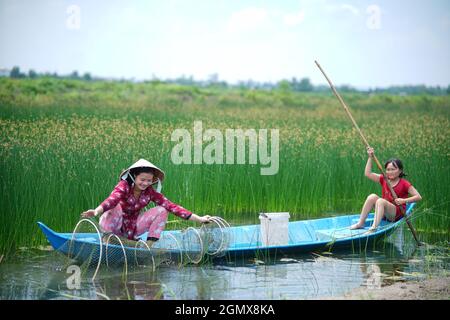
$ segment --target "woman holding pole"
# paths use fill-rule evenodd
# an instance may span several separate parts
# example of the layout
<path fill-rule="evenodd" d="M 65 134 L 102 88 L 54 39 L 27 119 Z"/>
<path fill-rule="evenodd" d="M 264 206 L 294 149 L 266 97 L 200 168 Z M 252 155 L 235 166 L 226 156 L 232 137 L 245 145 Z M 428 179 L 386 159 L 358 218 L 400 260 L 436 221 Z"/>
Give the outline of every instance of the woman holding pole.
<path fill-rule="evenodd" d="M 398 221 L 402 218 L 406 208 L 406 203 L 416 202 L 422 199 L 418 191 L 404 178 L 403 165 L 399 159 L 390 159 L 385 164 L 386 173 L 384 178 L 383 175 L 372 172 L 372 160 L 374 156 L 374 149 L 368 146 L 367 150 L 369 157 L 365 169 L 365 176 L 376 183 L 380 183 L 382 187 L 382 198 L 373 193 L 367 197 L 362 209 L 360 219 L 357 223 L 351 226 L 350 229 L 359 229 L 364 227 L 369 212 L 375 207 L 375 215 L 373 223 L 368 232 L 374 232 L 378 227 L 382 219 L 386 219 L 392 222 Z M 394 199 L 388 187 L 389 182 L 398 197 Z M 385 181 L 385 176 L 390 181 Z"/>
<path fill-rule="evenodd" d="M 389 179 L 384 172 L 383 168 L 370 147 L 369 143 L 356 122 L 353 117 L 349 109 L 335 88 L 333 84 L 317 61 L 314 61 L 326 79 L 330 86 L 333 92 L 346 112 L 354 127 L 359 134 L 362 140 L 366 147 L 371 149 L 371 153 L 369 153 L 370 166 L 372 157 L 381 173 L 379 180 L 381 184 L 381 178 L 382 178 L 385 183 L 388 190 L 395 204 L 400 211 L 401 215 L 405 215 L 404 205 L 400 205 L 396 202 L 398 197 Z M 416 242 L 419 246 L 422 245 L 412 224 L 406 215 L 405 220 L 408 226 L 411 231 Z M 385 166 L 385 169 L 388 169 L 389 165 L 388 161 Z M 399 202 L 402 203 L 404 199 L 400 199 Z M 381 218 L 378 218 L 381 222 Z M 395 168 L 393 164 L 391 165 Z M 419 194 L 420 200 L 421 198 Z"/>

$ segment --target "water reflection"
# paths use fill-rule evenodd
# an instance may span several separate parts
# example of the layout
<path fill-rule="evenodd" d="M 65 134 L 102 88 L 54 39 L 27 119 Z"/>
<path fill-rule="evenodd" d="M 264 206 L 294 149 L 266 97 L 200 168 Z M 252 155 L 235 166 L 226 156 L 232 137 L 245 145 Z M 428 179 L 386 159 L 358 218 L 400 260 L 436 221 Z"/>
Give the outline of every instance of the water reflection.
<path fill-rule="evenodd" d="M 159 267 L 154 273 L 151 268 L 139 267 L 132 268 L 125 277 L 121 269 L 102 269 L 94 282 L 89 281 L 87 276 L 82 280 L 78 289 L 68 289 L 67 279 L 70 275 L 65 268 L 64 258 L 57 253 L 33 250 L 22 252 L 17 258 L 0 264 L 0 299 L 136 299 L 141 300 L 174 299 L 308 299 L 341 295 L 354 288 L 364 286 L 370 289 L 376 290 L 389 283 L 449 269 L 448 261 L 448 247 L 435 247 L 430 255 L 430 248 L 416 247 L 406 232 L 394 234 L 391 239 L 380 246 L 364 252 L 320 252 L 311 254 L 293 255 L 262 261 L 257 258 L 234 261 L 224 261 L 220 264 L 211 264 L 179 267 L 172 265 Z"/>

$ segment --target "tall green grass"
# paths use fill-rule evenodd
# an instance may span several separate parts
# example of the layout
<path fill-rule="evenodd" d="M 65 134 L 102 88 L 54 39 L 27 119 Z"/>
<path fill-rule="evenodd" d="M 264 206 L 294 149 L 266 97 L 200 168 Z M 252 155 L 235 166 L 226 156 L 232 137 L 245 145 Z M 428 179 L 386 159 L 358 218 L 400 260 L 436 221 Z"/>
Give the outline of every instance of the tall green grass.
<path fill-rule="evenodd" d="M 0 171 L 1 177 L 0 252 L 8 252 L 22 246 L 31 246 L 46 243 L 36 224 L 41 220 L 56 230 L 67 231 L 72 229 L 82 211 L 96 206 L 107 197 L 117 182 L 119 172 L 140 158 L 146 158 L 166 171 L 163 193 L 173 201 L 196 213 L 219 215 L 233 223 L 257 223 L 258 212 L 289 211 L 293 220 L 358 212 L 369 193 L 380 193 L 380 186 L 366 179 L 363 173 L 367 157 L 363 146 L 341 107 L 331 94 L 302 94 L 289 92 L 185 87 L 155 83 L 88 82 L 50 79 L 26 80 L 0 79 Z M 419 232 L 435 232 L 442 235 L 442 240 L 448 240 L 450 198 L 449 178 L 450 96 L 434 97 L 430 96 L 402 97 L 397 96 L 352 94 L 343 96 L 380 160 L 395 156 L 403 160 L 408 178 L 423 196 L 414 222 Z M 261 165 L 173 165 L 170 156 L 174 144 L 169 138 L 176 128 L 187 128 L 192 134 L 194 121 L 202 121 L 204 129 L 215 128 L 223 132 L 227 129 L 280 129 L 280 165 L 278 175 L 260 176 Z"/>

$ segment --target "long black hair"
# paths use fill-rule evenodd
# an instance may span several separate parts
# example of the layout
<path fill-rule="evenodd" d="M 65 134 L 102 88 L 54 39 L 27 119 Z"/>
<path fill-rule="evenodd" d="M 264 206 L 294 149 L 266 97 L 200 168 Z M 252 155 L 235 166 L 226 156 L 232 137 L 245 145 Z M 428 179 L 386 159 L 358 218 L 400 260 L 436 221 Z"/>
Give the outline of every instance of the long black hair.
<path fill-rule="evenodd" d="M 130 185 L 131 186 L 138 175 L 142 173 L 149 173 L 156 177 L 155 171 L 151 168 L 147 167 L 138 167 L 136 168 L 130 169 L 129 175 L 127 176 L 126 180 L 129 186 Z M 155 179 L 152 183 L 156 182 Z"/>
<path fill-rule="evenodd" d="M 403 171 L 403 164 L 401 160 L 396 158 L 392 158 L 388 160 L 387 160 L 384 167 L 385 167 L 385 170 L 389 164 L 391 164 L 396 168 L 400 170 L 401 170 L 401 172 L 399 176 L 401 178 L 405 177 L 406 175 Z"/>

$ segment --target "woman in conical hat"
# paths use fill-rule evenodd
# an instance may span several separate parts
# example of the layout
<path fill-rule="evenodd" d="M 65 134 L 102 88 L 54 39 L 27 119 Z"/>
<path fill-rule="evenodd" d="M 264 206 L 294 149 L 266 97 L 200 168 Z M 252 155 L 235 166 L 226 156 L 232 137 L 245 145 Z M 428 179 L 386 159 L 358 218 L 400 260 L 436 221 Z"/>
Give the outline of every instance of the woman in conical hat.
<path fill-rule="evenodd" d="M 164 172 L 152 163 L 144 159 L 141 159 L 120 174 L 118 183 L 108 198 L 103 201 L 96 209 L 91 209 L 86 211 L 81 214 L 83 218 L 101 215 L 100 220 L 100 226 L 103 232 L 111 232 L 119 236 L 125 237 L 131 240 L 137 240 L 137 237 L 147 233 L 147 241 L 157 241 L 165 227 L 169 212 L 171 212 L 184 219 L 204 223 L 209 222 L 210 215 L 199 216 L 172 202 L 160 193 L 161 188 L 161 184 L 165 176 Z M 151 201 L 157 204 L 157 206 L 145 212 L 141 212 Z M 157 191 L 151 186 L 157 184 Z"/>

